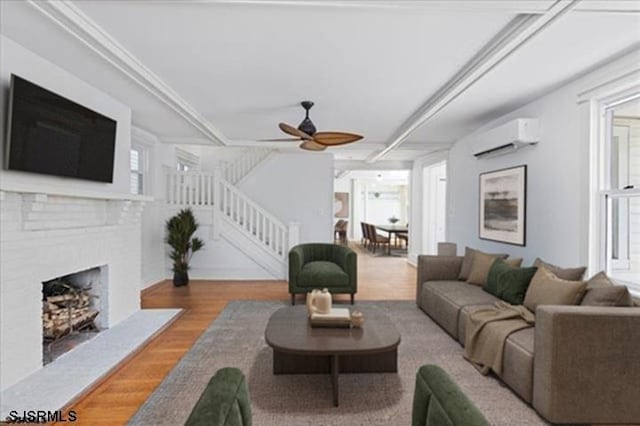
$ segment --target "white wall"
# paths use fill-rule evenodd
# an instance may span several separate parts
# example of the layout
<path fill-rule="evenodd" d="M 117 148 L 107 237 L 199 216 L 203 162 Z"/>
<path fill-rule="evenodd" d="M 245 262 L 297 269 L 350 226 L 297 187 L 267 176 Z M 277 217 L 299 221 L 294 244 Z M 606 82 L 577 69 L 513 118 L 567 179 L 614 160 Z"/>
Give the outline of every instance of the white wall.
<path fill-rule="evenodd" d="M 138 128 L 134 127 L 132 134 L 132 143 L 142 148 L 146 158 L 144 162 L 146 173 L 143 185 L 144 194 L 153 197 L 154 201 L 146 203 L 142 216 L 141 237 L 141 289 L 145 288 L 163 280 L 169 276 L 167 272 L 167 252 L 164 240 L 165 236 L 165 213 L 164 208 L 165 190 L 164 173 L 165 169 L 175 169 L 176 161 L 175 146 L 163 143 L 153 134 Z"/>
<path fill-rule="evenodd" d="M 433 255 L 437 254 L 437 242 L 445 242 L 446 210 L 446 162 L 441 162 L 424 169 L 423 184 L 423 226 L 422 245 L 424 253 Z"/>
<path fill-rule="evenodd" d="M 204 246 L 202 250 L 195 253 L 192 258 L 189 271 L 189 278 L 194 279 L 225 280 L 264 280 L 275 279 L 273 275 L 264 269 L 249 256 L 231 244 L 224 238 L 213 239 L 214 232 L 213 227 L 213 211 L 208 208 L 192 208 L 196 219 L 199 224 L 199 228 L 195 235 L 204 241 Z M 164 273 L 166 277 L 172 277 L 171 263 L 168 257 L 168 251 L 165 250 L 165 264 Z M 164 219 L 177 213 L 179 209 L 172 207 L 164 207 Z M 220 226 L 228 226 L 223 221 Z"/>
<path fill-rule="evenodd" d="M 423 237 L 428 226 L 428 215 L 424 208 L 425 200 L 425 190 L 424 186 L 425 174 L 425 168 L 444 161 L 447 159 L 447 153 L 443 152 L 430 154 L 415 160 L 413 166 L 410 177 L 410 187 L 409 236 L 408 259 L 409 263 L 416 264 L 418 255 L 427 253 L 429 248 L 424 246 L 424 239 Z"/>
<path fill-rule="evenodd" d="M 300 226 L 300 242 L 333 242 L 333 158 L 332 154 L 316 153 L 295 153 L 274 153 L 256 167 L 249 176 L 240 182 L 239 188 L 256 202 L 276 216 L 286 225 L 291 222 L 298 222 Z"/>
<path fill-rule="evenodd" d="M 40 190 L 54 189 L 86 191 L 100 191 L 127 194 L 129 190 L 129 161 L 131 126 L 131 111 L 128 107 L 62 69 L 21 46 L 10 39 L 0 35 L 0 118 L 3 142 L 6 138 L 6 119 L 11 73 L 15 74 L 117 121 L 115 158 L 114 163 L 114 180 L 112 184 L 88 181 L 70 178 L 51 176 L 15 171 L 0 169 L 0 185 L 4 188 L 28 188 Z M 0 154 L 0 163 L 4 166 L 4 143 Z"/>
<path fill-rule="evenodd" d="M 447 221 L 448 239 L 462 247 L 466 245 L 493 252 L 506 252 L 525 259 L 524 265 L 529 264 L 538 256 L 551 262 L 567 266 L 588 264 L 589 183 L 589 170 L 590 158 L 588 132 L 588 105 L 578 105 L 578 95 L 584 91 L 615 77 L 610 71 L 617 64 L 609 64 L 607 68 L 594 71 L 488 124 L 473 134 L 460 139 L 450 150 L 447 177 L 448 216 Z M 526 246 L 522 247 L 478 239 L 479 173 L 515 166 L 527 164 Z M 471 153 L 476 135 L 513 119 L 528 117 L 540 119 L 541 139 L 537 146 L 492 159 L 477 160 Z"/>

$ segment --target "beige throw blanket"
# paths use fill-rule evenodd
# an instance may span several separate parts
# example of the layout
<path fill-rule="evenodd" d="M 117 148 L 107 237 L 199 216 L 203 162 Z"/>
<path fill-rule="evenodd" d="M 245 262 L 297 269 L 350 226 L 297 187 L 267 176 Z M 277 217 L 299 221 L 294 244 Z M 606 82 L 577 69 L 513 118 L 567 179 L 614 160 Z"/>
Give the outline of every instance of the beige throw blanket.
<path fill-rule="evenodd" d="M 488 374 L 489 370 L 493 370 L 496 374 L 501 375 L 504 344 L 510 334 L 519 330 L 534 326 L 535 316 L 528 309 L 521 305 L 515 306 L 502 301 L 497 301 L 494 308 L 478 310 L 467 317 L 464 358 L 477 365 L 482 374 Z"/>

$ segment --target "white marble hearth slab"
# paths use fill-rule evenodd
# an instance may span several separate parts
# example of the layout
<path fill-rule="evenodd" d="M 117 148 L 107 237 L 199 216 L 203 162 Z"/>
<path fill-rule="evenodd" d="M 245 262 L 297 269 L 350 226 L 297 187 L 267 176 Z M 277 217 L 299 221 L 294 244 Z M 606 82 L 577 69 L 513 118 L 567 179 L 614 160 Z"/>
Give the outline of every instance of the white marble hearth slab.
<path fill-rule="evenodd" d="M 23 411 L 36 410 L 54 411 L 62 408 L 107 374 L 132 352 L 139 348 L 180 313 L 182 309 L 148 309 L 139 311 L 115 326 L 100 333 L 94 338 L 78 346 L 30 376 L 3 391 L 0 398 L 0 419 L 5 419 L 13 409 L 21 414 Z"/>

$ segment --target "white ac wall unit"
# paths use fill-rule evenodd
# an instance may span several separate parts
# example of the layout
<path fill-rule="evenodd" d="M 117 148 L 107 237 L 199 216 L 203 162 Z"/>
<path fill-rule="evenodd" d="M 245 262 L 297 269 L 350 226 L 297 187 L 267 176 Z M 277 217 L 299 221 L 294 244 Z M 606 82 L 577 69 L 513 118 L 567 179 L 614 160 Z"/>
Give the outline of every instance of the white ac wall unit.
<path fill-rule="evenodd" d="M 514 152 L 524 147 L 534 145 L 538 143 L 540 139 L 539 134 L 539 120 L 530 118 L 518 118 L 478 135 L 474 142 L 473 154 L 477 159 L 485 158 L 489 158 Z"/>

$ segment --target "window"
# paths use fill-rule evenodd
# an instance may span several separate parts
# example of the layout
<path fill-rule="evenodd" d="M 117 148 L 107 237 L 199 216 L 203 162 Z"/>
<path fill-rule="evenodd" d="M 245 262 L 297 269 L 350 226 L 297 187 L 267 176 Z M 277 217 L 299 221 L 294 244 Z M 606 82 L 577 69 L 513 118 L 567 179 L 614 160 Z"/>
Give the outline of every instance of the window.
<path fill-rule="evenodd" d="M 636 295 L 640 295 L 640 92 L 631 101 L 614 104 L 605 108 L 604 121 L 603 158 L 603 184 L 600 192 L 604 238 L 601 243 L 601 255 L 607 273 L 615 280 L 628 286 Z"/>
<path fill-rule="evenodd" d="M 131 149 L 130 156 L 130 192 L 133 194 L 140 194 L 140 195 L 144 193 L 144 168 L 143 164 L 144 160 L 143 155 L 143 150 L 139 148 L 135 147 Z"/>

